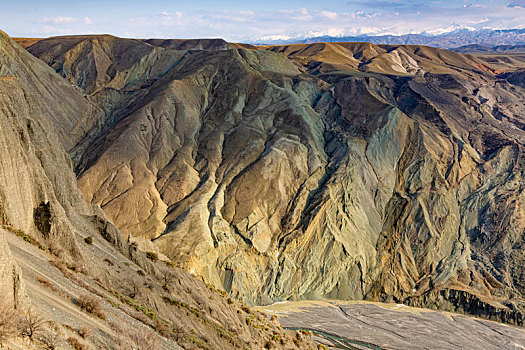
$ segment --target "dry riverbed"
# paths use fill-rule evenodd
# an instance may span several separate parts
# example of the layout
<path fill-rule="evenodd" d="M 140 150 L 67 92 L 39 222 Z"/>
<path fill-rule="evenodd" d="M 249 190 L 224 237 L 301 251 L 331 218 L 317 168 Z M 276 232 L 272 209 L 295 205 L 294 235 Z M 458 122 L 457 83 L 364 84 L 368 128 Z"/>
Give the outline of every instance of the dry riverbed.
<path fill-rule="evenodd" d="M 331 301 L 311 301 L 285 302 L 256 308 L 266 313 L 278 315 L 282 326 L 313 331 L 316 338 L 328 348 L 353 349 L 525 349 L 525 329 L 462 315 L 409 307 L 402 305 L 365 302 Z"/>

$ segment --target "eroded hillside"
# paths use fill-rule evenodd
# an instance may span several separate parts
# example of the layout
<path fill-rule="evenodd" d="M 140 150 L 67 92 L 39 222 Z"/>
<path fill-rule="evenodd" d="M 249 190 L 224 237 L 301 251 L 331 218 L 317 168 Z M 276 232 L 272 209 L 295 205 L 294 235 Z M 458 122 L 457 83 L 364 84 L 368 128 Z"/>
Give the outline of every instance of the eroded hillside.
<path fill-rule="evenodd" d="M 495 66 L 485 59 L 422 46 L 399 46 L 358 43 L 274 46 L 257 48 L 211 41 L 185 45 L 169 41 L 141 41 L 104 36 L 48 38 L 28 47 L 28 51 L 44 61 L 83 92 L 104 113 L 75 145 L 65 144 L 73 158 L 79 186 L 87 200 L 100 206 L 119 229 L 146 249 L 156 250 L 217 286 L 253 304 L 296 298 L 329 298 L 383 300 L 464 312 L 523 325 L 525 199 L 524 176 L 525 109 L 518 61 L 499 60 Z"/>
<path fill-rule="evenodd" d="M 0 31 L 0 216 L 0 286 L 2 294 L 0 301 L 0 344 L 3 349 L 165 349 L 192 348 L 214 349 L 313 348 L 310 336 L 299 333 L 284 331 L 276 320 L 256 312 L 173 264 L 158 261 L 157 255 L 140 251 L 136 245 L 128 243 L 99 207 L 86 201 L 78 187 L 71 160 L 65 149 L 71 149 L 104 121 L 105 113 L 85 97 L 81 89 L 70 84 L 44 63 L 31 55 Z"/>

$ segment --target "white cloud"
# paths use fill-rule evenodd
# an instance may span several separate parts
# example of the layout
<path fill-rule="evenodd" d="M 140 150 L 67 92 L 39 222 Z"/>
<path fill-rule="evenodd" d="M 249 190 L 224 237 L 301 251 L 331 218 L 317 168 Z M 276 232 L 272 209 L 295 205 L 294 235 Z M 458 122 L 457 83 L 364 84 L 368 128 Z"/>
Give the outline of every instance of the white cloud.
<path fill-rule="evenodd" d="M 257 13 L 253 18 L 261 23 L 254 23 L 253 27 L 260 27 L 250 35 L 248 33 L 243 39 L 248 41 L 256 39 L 260 42 L 278 36 L 299 39 L 315 36 L 332 36 L 383 35 L 400 35 L 412 33 L 441 34 L 460 29 L 473 30 L 487 28 L 520 28 L 525 27 L 525 11 L 521 12 L 521 7 L 516 11 L 504 4 L 495 5 L 481 4 L 468 5 L 464 8 L 462 3 L 452 6 L 444 2 L 433 2 L 431 6 L 424 5 L 405 8 L 401 11 L 378 12 L 359 10 L 349 12 L 321 11 L 313 10 L 301 11 L 301 9 L 291 10 L 282 10 L 277 13 L 270 14 Z M 310 19 L 297 19 L 307 13 Z M 516 5 L 520 2 L 525 0 L 517 0 L 512 4 Z M 279 23 L 273 26 L 268 23 Z M 337 25 L 333 26 L 335 18 Z"/>
<path fill-rule="evenodd" d="M 42 28 L 42 32 L 46 34 L 52 33 L 56 31 L 56 28 L 51 26 L 45 26 Z"/>
<path fill-rule="evenodd" d="M 302 21 L 309 21 L 313 19 L 313 18 L 309 11 L 305 8 L 299 8 L 301 9 L 283 10 L 277 11 L 281 14 L 285 15 L 289 20 Z"/>
<path fill-rule="evenodd" d="M 449 26 L 444 28 L 439 27 L 424 31 L 423 33 L 431 35 L 438 35 L 452 32 L 458 30 L 466 29 L 467 30 L 472 31 L 476 30 L 476 28 L 459 24 L 453 24 Z"/>
<path fill-rule="evenodd" d="M 525 0 L 463 1 L 452 2 L 442 1 L 394 1 L 392 6 L 385 5 L 386 0 L 359 0 L 348 6 L 330 7 L 330 2 L 326 1 L 326 8 L 322 10 L 303 7 L 293 9 L 254 10 L 247 2 L 243 9 L 218 11 L 209 9 L 184 10 L 184 14 L 171 7 L 167 6 L 127 17 L 119 12 L 106 17 L 89 14 L 89 16 L 51 16 L 37 19 L 32 23 L 26 22 L 24 30 L 29 35 L 59 35 L 67 29 L 74 33 L 97 32 L 114 34 L 118 36 L 179 38 L 200 37 L 221 37 L 231 41 L 252 41 L 258 39 L 262 41 L 298 39 L 311 36 L 339 36 L 374 35 L 418 33 L 437 34 L 463 28 L 470 29 L 497 28 L 523 28 L 525 24 Z"/>
<path fill-rule="evenodd" d="M 221 11 L 215 11 L 212 13 L 205 13 L 200 17 L 201 19 L 217 21 L 230 22 L 242 22 L 240 23 L 250 22 L 255 13 L 251 11 L 228 11 L 225 10 Z"/>
<path fill-rule="evenodd" d="M 89 25 L 93 23 L 93 20 L 87 16 L 83 18 L 70 17 L 64 16 L 59 16 L 55 17 L 45 17 L 40 20 L 41 24 L 42 23 L 57 25 L 64 25 L 79 24 L 81 23 Z"/>
<path fill-rule="evenodd" d="M 362 18 L 366 19 L 367 18 L 371 18 L 379 16 L 380 14 L 379 12 L 367 13 L 363 11 L 356 11 L 351 15 L 356 18 Z"/>
<path fill-rule="evenodd" d="M 293 37 L 286 35 L 278 34 L 274 34 L 276 35 L 270 35 L 261 37 L 260 40 L 265 41 L 271 41 L 282 40 L 286 40 L 293 39 Z"/>
<path fill-rule="evenodd" d="M 332 20 L 336 20 L 338 18 L 338 14 L 336 12 L 326 11 L 321 11 L 321 14 L 325 17 Z"/>
<path fill-rule="evenodd" d="M 58 17 L 45 17 L 40 20 L 44 23 L 63 24 L 75 23 L 79 20 L 77 18 L 69 17 L 56 16 Z"/>

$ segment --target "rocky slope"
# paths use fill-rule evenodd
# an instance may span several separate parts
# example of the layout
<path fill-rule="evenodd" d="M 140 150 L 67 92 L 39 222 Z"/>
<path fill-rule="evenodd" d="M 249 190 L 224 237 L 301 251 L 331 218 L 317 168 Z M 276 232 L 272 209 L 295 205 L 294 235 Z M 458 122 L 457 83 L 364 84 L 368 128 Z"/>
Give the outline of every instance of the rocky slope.
<path fill-rule="evenodd" d="M 499 61 L 494 65 L 485 59 L 422 46 L 399 46 L 358 43 L 268 46 L 257 49 L 237 44 L 224 47 L 137 41 L 106 36 L 45 38 L 27 49 L 85 92 L 89 100 L 103 110 L 103 117 L 73 146 L 65 144 L 73 158 L 79 186 L 87 200 L 100 206 L 123 233 L 147 248 L 158 251 L 215 285 L 253 304 L 298 298 L 322 298 L 389 300 L 417 305 L 462 311 L 517 324 L 524 323 L 525 257 L 523 252 L 525 221 L 524 170 L 525 112 L 523 87 L 505 77 L 521 66 L 519 61 Z"/>
<path fill-rule="evenodd" d="M 5 34 L 1 33 L 0 44 L 0 112 L 2 154 L 0 158 L 0 223 L 2 227 L 2 278 L 8 277 L 5 293 L 14 294 L 16 306 L 18 299 L 24 298 L 23 283 L 19 276 L 17 267 L 12 263 L 11 254 L 5 242 L 6 228 L 16 228 L 30 233 L 36 237 L 59 241 L 70 253 L 78 254 L 78 249 L 73 233 L 75 228 L 72 224 L 70 215 L 91 214 L 93 210 L 83 199 L 81 194 L 76 188 L 74 173 L 56 171 L 72 163 L 55 135 L 49 133 L 53 123 L 62 124 L 67 127 L 69 120 L 78 118 L 81 110 L 90 110 L 92 106 L 73 88 L 51 70 L 12 42 Z M 64 108 L 55 108 L 59 104 L 58 95 Z"/>
<path fill-rule="evenodd" d="M 174 265 L 156 261 L 156 256 L 139 251 L 136 246 L 127 244 L 119 231 L 106 217 L 100 207 L 86 202 L 78 187 L 71 160 L 65 149 L 70 150 L 83 139 L 89 139 L 91 130 L 99 128 L 105 117 L 105 111 L 88 100 L 81 89 L 70 84 L 44 63 L 28 53 L 0 31 L 0 217 L 0 282 L 2 315 L 0 333 L 2 348 L 52 348 L 153 349 L 202 348 L 247 349 L 269 347 L 292 349 L 314 347 L 308 337 L 284 331 L 277 322 L 255 312 Z M 6 324 L 5 315 L 31 320 L 31 332 L 21 326 L 24 322 Z M 8 336 L 15 340 L 6 344 Z M 96 91 L 98 84 L 90 85 Z"/>

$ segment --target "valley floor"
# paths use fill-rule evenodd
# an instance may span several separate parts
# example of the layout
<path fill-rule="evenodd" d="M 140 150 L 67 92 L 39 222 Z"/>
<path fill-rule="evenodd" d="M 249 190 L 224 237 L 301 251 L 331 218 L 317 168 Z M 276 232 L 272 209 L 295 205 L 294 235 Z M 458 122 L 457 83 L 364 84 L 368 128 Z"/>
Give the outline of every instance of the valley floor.
<path fill-rule="evenodd" d="M 305 301 L 280 303 L 256 308 L 260 311 L 277 315 L 283 327 L 313 331 L 318 340 L 328 347 L 348 349 L 525 349 L 525 329 L 462 315 L 409 307 L 404 305 L 376 303 L 357 301 L 327 301 Z"/>

